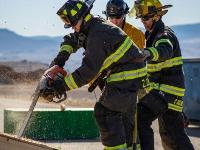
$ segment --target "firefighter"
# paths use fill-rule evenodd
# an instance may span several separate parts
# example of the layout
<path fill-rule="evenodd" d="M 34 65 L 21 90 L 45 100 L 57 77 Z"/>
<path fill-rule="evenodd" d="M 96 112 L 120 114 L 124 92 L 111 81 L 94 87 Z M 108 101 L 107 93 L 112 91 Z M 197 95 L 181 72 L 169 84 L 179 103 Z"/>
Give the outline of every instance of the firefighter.
<path fill-rule="evenodd" d="M 65 63 L 68 59 L 71 53 L 75 53 L 82 46 L 85 50 L 85 55 L 82 61 L 82 65 L 72 73 L 67 75 L 64 79 L 58 80 L 54 83 L 54 88 L 58 91 L 67 91 L 75 89 L 87 84 L 96 76 L 106 71 L 106 83 L 98 102 L 94 105 L 94 115 L 100 131 L 101 141 L 105 147 L 104 150 L 126 150 L 128 141 L 126 139 L 127 133 L 126 135 L 127 126 L 133 126 L 132 121 L 134 116 L 135 110 L 133 109 L 136 105 L 137 90 L 142 86 L 142 80 L 146 75 L 147 72 L 146 65 L 143 60 L 143 53 L 135 45 L 132 41 L 121 29 L 106 21 L 98 17 L 94 17 L 89 11 L 90 7 L 81 1 L 76 1 L 68 0 L 58 11 L 57 13 L 65 24 L 65 27 L 72 27 L 75 32 L 65 36 L 64 41 L 61 45 L 60 51 L 54 60 L 52 61 L 51 66 L 56 65 L 63 67 Z M 125 125 L 123 122 L 123 118 L 129 118 L 126 120 L 132 120 Z"/>
<path fill-rule="evenodd" d="M 145 34 L 146 42 L 146 47 L 144 52 L 147 58 L 148 62 L 147 69 L 148 67 L 148 72 L 149 82 L 146 89 L 148 94 L 141 99 L 138 105 L 138 126 L 140 141 L 141 146 L 142 150 L 154 150 L 154 138 L 153 131 L 151 127 L 152 121 L 158 118 L 159 124 L 159 130 L 164 148 L 169 150 L 194 150 L 193 146 L 190 141 L 184 129 L 182 110 L 183 108 L 183 98 L 185 90 L 184 80 L 184 76 L 182 68 L 183 60 L 182 61 L 181 51 L 177 37 L 175 35 L 174 31 L 165 25 L 162 20 L 162 16 L 167 13 L 167 9 L 173 5 L 163 5 L 157 0 L 137 0 L 134 5 L 136 12 L 136 18 L 140 18 L 146 30 Z"/>
<path fill-rule="evenodd" d="M 104 10 L 103 13 L 104 14 L 105 14 L 108 20 L 122 29 L 132 40 L 138 47 L 138 48 L 143 49 L 145 45 L 145 38 L 143 32 L 127 22 L 126 21 L 126 16 L 129 12 L 129 8 L 127 4 L 122 0 L 109 0 L 107 3 L 105 12 Z"/>
<path fill-rule="evenodd" d="M 121 28 L 131 39 L 136 45 L 138 48 L 143 49 L 144 49 L 145 43 L 145 38 L 143 32 L 127 22 L 126 21 L 126 16 L 129 12 L 129 8 L 126 2 L 123 1 L 125 0 L 109 0 L 107 3 L 105 12 L 104 10 L 103 13 L 104 14 L 105 14 L 107 19 L 115 25 Z M 137 145 L 134 144 L 137 144 L 137 132 L 136 127 L 137 129 L 137 124 L 133 124 L 136 126 L 130 126 L 128 131 L 127 129 L 127 135 L 130 135 L 128 136 L 127 137 L 127 145 L 130 150 L 132 146 L 133 147 Z M 127 121 L 125 117 L 124 120 L 125 125 Z M 137 120 L 135 115 L 135 119 L 132 121 Z"/>

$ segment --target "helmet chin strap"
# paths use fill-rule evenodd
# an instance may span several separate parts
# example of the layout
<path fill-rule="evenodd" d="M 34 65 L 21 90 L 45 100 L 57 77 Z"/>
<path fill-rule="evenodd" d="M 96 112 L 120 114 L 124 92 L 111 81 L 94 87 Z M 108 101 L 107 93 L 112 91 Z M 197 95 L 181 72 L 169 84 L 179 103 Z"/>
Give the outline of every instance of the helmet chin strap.
<path fill-rule="evenodd" d="M 78 32 L 82 32 L 82 29 L 83 31 L 85 21 L 84 21 L 83 17 L 81 18 L 82 20 L 80 27 L 80 31 Z"/>
<path fill-rule="evenodd" d="M 154 19 L 152 25 L 150 29 L 152 31 L 156 23 L 156 21 Z"/>
<path fill-rule="evenodd" d="M 123 30 L 125 25 L 126 19 L 126 15 L 123 20 L 122 27 Z"/>

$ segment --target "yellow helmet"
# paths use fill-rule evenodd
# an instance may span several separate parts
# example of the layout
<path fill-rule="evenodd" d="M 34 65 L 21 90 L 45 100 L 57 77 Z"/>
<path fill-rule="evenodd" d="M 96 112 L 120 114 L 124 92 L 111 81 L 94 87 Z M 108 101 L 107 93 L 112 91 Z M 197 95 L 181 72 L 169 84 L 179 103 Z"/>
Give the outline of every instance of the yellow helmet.
<path fill-rule="evenodd" d="M 140 18 L 146 16 L 152 16 L 157 15 L 162 16 L 164 15 L 169 11 L 164 9 L 168 8 L 173 6 L 171 5 L 162 5 L 160 1 L 158 0 L 136 0 L 134 6 L 136 18 Z"/>

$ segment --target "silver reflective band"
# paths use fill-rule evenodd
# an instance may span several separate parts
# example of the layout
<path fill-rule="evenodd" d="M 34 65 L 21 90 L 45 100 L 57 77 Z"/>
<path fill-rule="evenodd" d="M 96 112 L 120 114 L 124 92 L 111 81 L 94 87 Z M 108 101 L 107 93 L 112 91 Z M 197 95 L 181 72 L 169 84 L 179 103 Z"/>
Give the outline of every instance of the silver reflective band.
<path fill-rule="evenodd" d="M 128 37 L 127 37 L 120 47 L 112 54 L 107 58 L 105 60 L 103 63 L 103 64 L 99 72 L 101 72 L 107 68 L 113 63 L 118 61 L 121 57 L 123 57 L 124 54 L 128 51 L 132 44 L 133 44 L 131 39 Z"/>
<path fill-rule="evenodd" d="M 147 69 L 145 66 L 144 68 L 138 69 L 137 70 L 125 71 L 113 74 L 112 74 L 105 80 L 108 82 L 120 81 L 125 80 L 129 80 L 134 79 L 148 75 L 147 74 Z"/>
<path fill-rule="evenodd" d="M 168 43 L 171 47 L 173 50 L 173 45 L 170 41 L 169 39 L 162 39 L 158 40 L 155 44 L 155 48 L 156 47 L 161 43 Z"/>
<path fill-rule="evenodd" d="M 151 82 L 150 84 L 149 82 L 149 87 L 148 87 L 145 89 L 149 92 L 154 89 L 162 91 L 170 94 L 178 96 L 183 97 L 185 92 L 185 89 L 169 85 L 163 84 L 162 84 Z"/>
<path fill-rule="evenodd" d="M 147 68 L 148 72 L 155 72 L 160 71 L 165 68 L 168 68 L 180 65 L 184 64 L 183 63 L 182 57 L 176 57 L 171 59 L 170 59 L 160 63 L 152 64 L 148 63 L 150 64 L 147 64 Z"/>

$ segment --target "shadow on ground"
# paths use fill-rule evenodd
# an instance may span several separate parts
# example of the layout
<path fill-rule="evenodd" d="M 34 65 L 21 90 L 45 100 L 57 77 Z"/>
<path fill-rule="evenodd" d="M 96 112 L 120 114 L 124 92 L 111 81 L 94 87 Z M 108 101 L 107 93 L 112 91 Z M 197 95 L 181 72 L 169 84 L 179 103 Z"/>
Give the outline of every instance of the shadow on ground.
<path fill-rule="evenodd" d="M 196 125 L 191 125 L 187 128 L 186 129 L 188 135 L 192 137 L 200 137 L 200 124 L 194 124 Z"/>

